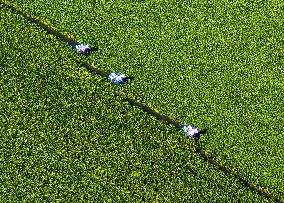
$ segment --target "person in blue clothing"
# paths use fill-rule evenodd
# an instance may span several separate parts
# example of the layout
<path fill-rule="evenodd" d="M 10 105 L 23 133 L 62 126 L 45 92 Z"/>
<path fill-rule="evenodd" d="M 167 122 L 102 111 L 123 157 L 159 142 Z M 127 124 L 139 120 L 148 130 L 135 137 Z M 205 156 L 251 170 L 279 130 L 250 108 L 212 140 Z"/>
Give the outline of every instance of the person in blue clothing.
<path fill-rule="evenodd" d="M 183 125 L 185 126 L 181 126 L 180 129 L 181 129 L 183 134 L 192 138 L 196 138 L 200 136 L 201 132 L 197 127 L 189 125 Z"/>
<path fill-rule="evenodd" d="M 84 55 L 90 53 L 91 51 L 91 49 L 88 45 L 84 44 L 79 44 L 75 46 L 76 50 L 78 51 L 76 52 L 80 52 L 79 53 Z"/>
<path fill-rule="evenodd" d="M 126 75 L 116 72 L 112 72 L 108 77 L 108 81 L 109 80 L 113 83 L 117 85 L 125 83 L 127 78 Z"/>

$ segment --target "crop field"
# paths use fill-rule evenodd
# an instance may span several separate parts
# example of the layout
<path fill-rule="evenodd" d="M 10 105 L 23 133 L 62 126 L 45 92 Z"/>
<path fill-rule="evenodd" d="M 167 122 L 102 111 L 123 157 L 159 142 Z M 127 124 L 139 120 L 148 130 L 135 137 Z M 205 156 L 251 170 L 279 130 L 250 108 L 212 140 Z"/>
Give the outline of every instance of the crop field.
<path fill-rule="evenodd" d="M 196 151 L 196 145 L 200 146 L 207 156 L 226 166 L 249 182 L 277 199 L 284 200 L 284 150 L 283 131 L 284 117 L 283 40 L 284 4 L 280 1 L 219 1 L 215 3 L 207 1 L 120 1 L 92 1 L 88 0 L 72 1 L 15 0 L 2 2 L 14 4 L 24 12 L 38 17 L 60 32 L 89 44 L 98 45 L 98 50 L 87 56 L 80 56 L 65 43 L 2 5 L 0 0 L 0 117 L 0 173 L 0 202 L 35 201 L 58 202 L 95 200 L 104 201 L 142 201 L 243 202 L 269 202 L 274 200 L 251 190 L 236 178 L 225 173 L 204 160 Z M 182 124 L 193 124 L 208 131 L 195 141 L 184 136 L 174 128 L 160 121 L 123 101 L 115 94 L 120 91 L 156 109 L 163 114 L 179 120 Z M 75 60 L 83 60 L 106 71 L 118 71 L 134 78 L 128 84 L 116 86 L 79 66 Z"/>

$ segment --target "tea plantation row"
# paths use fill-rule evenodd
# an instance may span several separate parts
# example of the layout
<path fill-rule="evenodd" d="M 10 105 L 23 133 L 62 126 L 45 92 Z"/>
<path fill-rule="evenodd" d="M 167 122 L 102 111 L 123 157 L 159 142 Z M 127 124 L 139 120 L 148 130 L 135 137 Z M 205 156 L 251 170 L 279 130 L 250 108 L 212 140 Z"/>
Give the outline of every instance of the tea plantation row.
<path fill-rule="evenodd" d="M 185 1 L 181 2 L 157 1 L 93 1 L 83 0 L 75 2 L 67 1 L 63 4 L 56 1 L 30 1 L 12 0 L 28 12 L 46 19 L 61 31 L 72 33 L 90 43 L 98 42 L 100 50 L 86 59 L 108 70 L 116 70 L 135 77 L 134 81 L 127 86 L 115 87 L 125 91 L 134 97 L 185 123 L 194 124 L 201 128 L 207 127 L 208 134 L 200 139 L 200 144 L 220 161 L 234 168 L 243 176 L 262 187 L 267 188 L 283 197 L 284 193 L 283 170 L 283 125 L 284 121 L 283 76 L 283 3 L 279 0 L 267 2 L 244 1 L 220 1 L 216 3 L 205 1 Z"/>
<path fill-rule="evenodd" d="M 26 22 L 21 16 L 12 13 L 0 5 L 1 56 L 0 83 L 0 113 L 1 117 L 0 128 L 1 132 L 0 141 L 0 202 L 36 201 L 45 202 L 56 201 L 60 202 L 93 200 L 108 201 L 188 201 L 245 201 L 267 202 L 267 200 L 243 187 L 237 180 L 228 177 L 205 162 L 194 152 L 192 142 L 173 129 L 125 103 L 115 96 L 112 85 L 104 82 L 97 76 L 91 75 L 74 63 L 75 59 L 74 53 L 62 42 L 47 34 L 39 28 Z"/>

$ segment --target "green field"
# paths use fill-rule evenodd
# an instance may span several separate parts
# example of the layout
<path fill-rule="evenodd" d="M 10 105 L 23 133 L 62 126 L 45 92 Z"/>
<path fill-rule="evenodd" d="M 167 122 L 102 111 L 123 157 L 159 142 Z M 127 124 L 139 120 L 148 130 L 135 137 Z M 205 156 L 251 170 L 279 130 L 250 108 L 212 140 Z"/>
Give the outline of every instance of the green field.
<path fill-rule="evenodd" d="M 21 17 L 1 7 L 1 44 L 0 61 L 1 69 L 0 110 L 1 120 L 0 163 L 2 200 L 51 201 L 83 200 L 120 201 L 201 201 L 234 202 L 240 201 L 257 202 L 268 201 L 263 197 L 248 189 L 235 179 L 214 168 L 194 152 L 193 142 L 174 129 L 126 103 L 122 103 L 120 98 L 115 96 L 115 92 L 123 91 L 135 98 L 184 123 L 194 124 L 201 128 L 207 128 L 208 132 L 197 141 L 209 155 L 231 168 L 251 182 L 280 198 L 284 198 L 283 163 L 284 84 L 283 57 L 283 3 L 276 1 L 243 2 L 223 1 L 216 3 L 201 1 L 168 2 L 164 1 L 87 1 L 59 3 L 55 1 L 12 1 L 28 13 L 42 18 L 61 32 L 71 34 L 91 44 L 99 43 L 99 50 L 88 57 L 79 56 L 67 45 Z M 122 72 L 135 78 L 128 85 L 116 86 L 103 81 L 100 77 L 90 74 L 75 63 L 78 58 L 95 64 L 102 69 Z"/>

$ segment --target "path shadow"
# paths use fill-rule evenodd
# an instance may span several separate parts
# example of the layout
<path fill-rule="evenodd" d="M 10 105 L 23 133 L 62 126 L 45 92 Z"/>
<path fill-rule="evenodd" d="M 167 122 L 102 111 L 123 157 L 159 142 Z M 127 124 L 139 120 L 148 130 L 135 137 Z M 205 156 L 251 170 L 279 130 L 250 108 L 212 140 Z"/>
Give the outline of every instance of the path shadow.
<path fill-rule="evenodd" d="M 261 195 L 268 199 L 269 199 L 277 203 L 283 203 L 283 201 L 274 196 L 275 195 L 269 193 L 262 189 L 257 187 L 255 184 L 251 183 L 243 177 L 232 170 L 228 167 L 224 165 L 219 163 L 212 158 L 206 155 L 206 154 L 202 149 L 198 143 L 198 138 L 195 139 L 196 146 L 196 150 L 195 152 L 200 155 L 200 157 L 204 159 L 207 162 L 211 164 L 218 170 L 224 171 L 225 175 L 233 177 L 236 179 L 247 188 L 254 192 L 255 192 L 259 195 Z M 203 131 L 205 131 L 204 134 L 206 131 L 206 129 Z"/>

